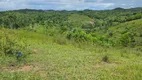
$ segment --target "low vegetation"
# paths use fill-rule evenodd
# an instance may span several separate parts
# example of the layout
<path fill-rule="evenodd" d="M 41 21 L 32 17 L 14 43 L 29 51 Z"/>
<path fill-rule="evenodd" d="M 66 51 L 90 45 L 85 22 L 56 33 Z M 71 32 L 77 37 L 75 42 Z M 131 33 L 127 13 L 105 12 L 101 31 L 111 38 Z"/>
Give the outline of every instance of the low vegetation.
<path fill-rule="evenodd" d="M 117 8 L 113 10 L 97 11 L 90 10 L 78 11 L 53 11 L 31 10 L 21 10 L 0 12 L 0 80 L 57 80 L 116 80 L 141 80 L 142 76 L 142 66 L 141 62 L 142 60 L 142 33 L 141 35 L 142 29 L 142 19 L 141 8 L 125 9 L 121 9 Z"/>

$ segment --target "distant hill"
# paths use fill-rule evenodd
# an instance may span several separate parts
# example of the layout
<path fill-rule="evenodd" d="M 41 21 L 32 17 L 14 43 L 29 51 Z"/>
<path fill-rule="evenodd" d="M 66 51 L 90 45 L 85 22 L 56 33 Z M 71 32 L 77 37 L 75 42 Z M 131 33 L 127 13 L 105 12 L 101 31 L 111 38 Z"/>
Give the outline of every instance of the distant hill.
<path fill-rule="evenodd" d="M 129 45 L 134 46 L 134 45 L 138 46 L 142 46 L 142 19 L 137 19 L 139 20 L 135 20 L 123 23 L 116 26 L 113 26 L 108 29 L 107 33 L 108 37 L 115 41 L 121 41 L 123 38 L 125 42 L 126 40 L 127 42 L 122 44 L 125 44 L 123 45 L 127 44 L 126 46 Z M 130 45 L 129 43 L 130 41 L 131 43 Z M 128 42 L 128 44 L 126 43 Z"/>
<path fill-rule="evenodd" d="M 126 10 L 123 8 L 119 7 L 114 9 L 112 10 Z"/>

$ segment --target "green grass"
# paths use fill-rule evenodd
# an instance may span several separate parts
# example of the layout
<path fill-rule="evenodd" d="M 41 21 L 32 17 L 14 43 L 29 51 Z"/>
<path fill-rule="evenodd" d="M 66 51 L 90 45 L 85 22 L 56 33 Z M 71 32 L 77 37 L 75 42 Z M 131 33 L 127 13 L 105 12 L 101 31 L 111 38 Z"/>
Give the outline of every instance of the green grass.
<path fill-rule="evenodd" d="M 28 32 L 23 30 L 5 30 L 4 28 L 4 30 L 0 30 L 0 32 L 5 31 L 9 33 L 10 34 L 16 33 L 15 37 L 16 35 L 17 37 L 26 39 L 26 43 L 30 44 L 29 48 L 33 51 L 32 54 L 28 55 L 26 58 L 26 60 L 19 63 L 12 57 L 4 57 L 0 56 L 0 80 L 141 80 L 142 78 L 142 52 L 139 50 L 132 48 L 108 48 L 96 46 L 86 46 L 80 45 L 81 48 L 76 47 L 73 45 L 65 44 L 67 45 L 61 45 L 56 43 L 52 41 L 52 38 L 48 37 L 48 36 L 32 32 Z M 108 61 L 104 63 L 103 59 L 106 55 L 108 57 Z"/>
<path fill-rule="evenodd" d="M 142 44 L 142 38 L 141 33 L 142 35 L 141 31 L 142 33 L 142 19 L 138 19 L 138 20 L 129 21 L 129 22 L 122 23 L 116 26 L 110 27 L 108 30 L 107 36 L 111 31 L 112 36 L 108 38 L 112 39 L 110 40 L 116 40 L 114 41 L 120 40 L 120 39 L 125 33 L 128 34 L 126 33 L 132 34 L 135 41 L 135 42 L 132 43 L 137 45 L 135 46 L 141 46 Z"/>
<path fill-rule="evenodd" d="M 73 24 L 73 26 L 77 27 L 78 29 L 78 27 L 86 24 L 90 24 L 90 20 L 91 21 L 93 20 L 87 16 L 83 15 L 75 14 L 73 14 L 68 17 L 68 22 Z"/>

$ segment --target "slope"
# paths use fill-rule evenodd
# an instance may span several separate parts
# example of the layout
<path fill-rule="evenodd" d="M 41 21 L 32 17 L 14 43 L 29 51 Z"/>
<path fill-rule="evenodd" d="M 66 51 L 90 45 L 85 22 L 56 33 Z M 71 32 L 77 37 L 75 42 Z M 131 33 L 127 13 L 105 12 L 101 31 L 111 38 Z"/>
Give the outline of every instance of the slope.
<path fill-rule="evenodd" d="M 112 40 L 118 42 L 118 44 L 121 43 L 121 45 L 128 46 L 134 46 L 132 47 L 137 46 L 142 46 L 142 32 L 141 34 L 142 30 L 142 19 L 137 19 L 139 20 L 135 20 L 119 24 L 120 25 L 110 27 L 107 32 L 107 36 Z"/>
<path fill-rule="evenodd" d="M 0 30 L 1 34 L 3 31 L 8 34 L 6 35 L 10 35 L 14 34 L 13 38 L 18 39 L 14 37 L 18 37 L 21 41 L 22 38 L 25 38 L 26 42 L 29 46 L 28 48 L 33 52 L 29 53 L 25 59 L 19 62 L 18 63 L 14 56 L 0 56 L 0 80 L 47 80 L 45 79 L 54 80 L 56 79 L 61 80 L 79 80 L 77 79 L 84 80 L 89 80 L 87 79 L 96 80 L 100 80 L 98 79 L 105 80 L 120 80 L 127 79 L 131 80 L 135 79 L 140 80 L 142 76 L 141 71 L 142 73 L 142 66 L 141 62 L 142 60 L 142 56 L 141 51 L 139 51 L 132 49 L 126 49 L 128 48 L 122 49 L 108 48 L 96 46 L 87 46 L 83 48 L 79 48 L 74 46 L 76 44 L 70 45 L 60 45 L 54 42 L 51 38 L 44 35 L 33 32 L 29 32 L 22 30 L 16 30 L 2 29 L 3 30 Z M 81 45 L 79 46 L 83 46 L 85 45 Z M 23 53 L 23 55 L 27 52 Z"/>

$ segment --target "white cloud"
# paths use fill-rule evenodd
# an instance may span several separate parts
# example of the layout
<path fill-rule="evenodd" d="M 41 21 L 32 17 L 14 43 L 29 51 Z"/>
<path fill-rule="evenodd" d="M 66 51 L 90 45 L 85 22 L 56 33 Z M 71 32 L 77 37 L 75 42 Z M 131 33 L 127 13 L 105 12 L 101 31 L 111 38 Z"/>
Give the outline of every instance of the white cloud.
<path fill-rule="evenodd" d="M 12 9 L 18 9 L 26 7 L 28 7 L 27 2 L 24 0 L 2 0 L 4 1 L 0 1 L 0 8 L 5 9 L 11 10 Z"/>
<path fill-rule="evenodd" d="M 98 3 L 66 4 L 65 5 L 62 5 L 56 9 L 60 9 L 61 10 L 61 9 L 68 9 L 68 10 L 72 10 L 72 9 L 80 10 L 81 9 L 82 10 L 82 9 L 90 9 L 90 8 L 92 9 L 93 8 L 97 9 L 98 8 L 99 9 L 101 7 L 101 8 L 107 8 L 107 7 L 110 7 L 114 5 L 113 3 L 99 3 L 99 4 Z M 98 7 L 99 7 L 99 8 Z"/>
<path fill-rule="evenodd" d="M 78 4 L 83 3 L 84 3 L 84 0 L 60 0 L 61 5 L 63 3 L 65 3 L 69 4 L 70 2 L 70 4 L 75 3 L 77 4 L 78 2 Z"/>
<path fill-rule="evenodd" d="M 104 1 L 105 0 L 98 0 L 95 2 L 100 3 Z"/>
<path fill-rule="evenodd" d="M 134 2 L 138 2 L 138 1 L 142 2 L 141 0 L 131 0 L 133 1 L 126 0 L 125 1 L 123 0 L 116 1 L 112 0 L 0 0 L 0 9 L 6 10 L 17 9 L 29 8 L 36 9 L 66 9 L 70 10 L 77 9 L 91 9 L 89 8 L 93 9 L 91 8 L 100 9 L 107 9 L 121 6 L 124 7 L 129 7 L 129 5 L 133 3 L 133 6 L 136 6 L 136 4 L 134 4 Z M 131 7 L 132 5 L 130 6 Z"/>

